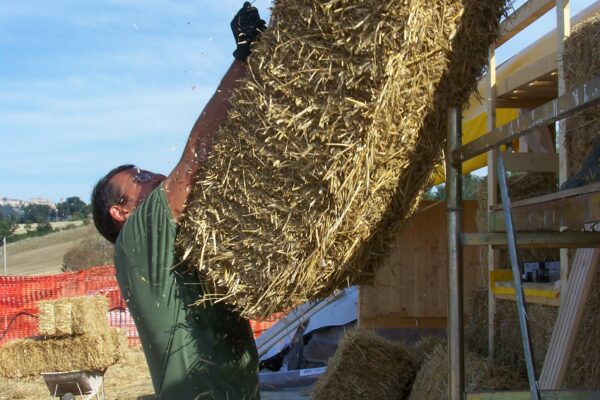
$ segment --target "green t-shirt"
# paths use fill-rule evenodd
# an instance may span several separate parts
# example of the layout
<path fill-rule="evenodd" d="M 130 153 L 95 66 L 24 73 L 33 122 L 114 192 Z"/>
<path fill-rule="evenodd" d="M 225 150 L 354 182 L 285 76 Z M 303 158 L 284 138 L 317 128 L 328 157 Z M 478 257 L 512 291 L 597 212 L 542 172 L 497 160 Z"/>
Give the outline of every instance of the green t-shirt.
<path fill-rule="evenodd" d="M 166 400 L 207 399 L 258 399 L 258 357 L 250 326 L 246 321 L 220 303 L 213 305 L 191 305 L 203 295 L 197 273 L 190 271 L 176 259 L 175 244 L 177 225 L 173 218 L 161 185 L 150 194 L 128 219 L 121 231 L 115 246 L 115 262 L 117 279 L 123 296 L 137 327 L 157 397 Z"/>

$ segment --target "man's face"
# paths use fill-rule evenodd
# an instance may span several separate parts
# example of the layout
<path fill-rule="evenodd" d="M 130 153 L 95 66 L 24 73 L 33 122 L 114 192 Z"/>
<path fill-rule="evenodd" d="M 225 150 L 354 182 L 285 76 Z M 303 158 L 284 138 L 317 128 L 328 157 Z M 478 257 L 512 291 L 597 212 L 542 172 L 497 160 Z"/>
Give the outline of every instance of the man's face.
<path fill-rule="evenodd" d="M 121 226 L 129 216 L 144 200 L 166 177 L 163 175 L 140 169 L 136 167 L 119 172 L 110 179 L 110 183 L 118 188 L 122 195 L 118 202 L 111 207 L 110 213 L 113 219 Z"/>

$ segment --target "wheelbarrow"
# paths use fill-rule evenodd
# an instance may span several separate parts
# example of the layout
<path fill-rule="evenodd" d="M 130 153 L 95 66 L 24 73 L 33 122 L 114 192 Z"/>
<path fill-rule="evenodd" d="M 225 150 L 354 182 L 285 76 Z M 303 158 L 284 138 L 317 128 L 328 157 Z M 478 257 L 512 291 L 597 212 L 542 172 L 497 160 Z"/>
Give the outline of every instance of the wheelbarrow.
<path fill-rule="evenodd" d="M 93 399 L 100 400 L 105 400 L 104 383 L 103 379 L 105 371 L 96 370 L 90 371 L 76 370 L 78 371 L 58 372 L 49 372 L 41 373 L 51 394 L 50 400 L 54 400 L 58 397 L 62 400 L 73 400 L 79 395 L 83 400 L 89 400 Z"/>

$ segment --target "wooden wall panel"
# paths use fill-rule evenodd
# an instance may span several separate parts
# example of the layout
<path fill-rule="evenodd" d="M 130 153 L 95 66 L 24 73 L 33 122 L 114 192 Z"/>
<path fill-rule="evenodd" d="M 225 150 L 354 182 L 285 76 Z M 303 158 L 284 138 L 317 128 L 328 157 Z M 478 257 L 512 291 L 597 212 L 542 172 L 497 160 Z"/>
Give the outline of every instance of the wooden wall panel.
<path fill-rule="evenodd" d="M 446 206 L 444 202 L 423 201 L 420 208 L 398 233 L 388 253 L 384 258 L 382 267 L 377 271 L 374 284 L 361 286 L 359 293 L 359 322 L 360 326 L 381 328 L 410 327 L 436 328 L 446 326 L 447 304 L 447 237 Z M 463 247 L 465 294 L 476 288 L 485 286 L 484 278 L 487 274 L 480 260 L 481 247 L 476 246 Z M 463 232 L 476 232 L 475 214 L 477 207 L 477 201 L 464 201 L 463 206 Z"/>

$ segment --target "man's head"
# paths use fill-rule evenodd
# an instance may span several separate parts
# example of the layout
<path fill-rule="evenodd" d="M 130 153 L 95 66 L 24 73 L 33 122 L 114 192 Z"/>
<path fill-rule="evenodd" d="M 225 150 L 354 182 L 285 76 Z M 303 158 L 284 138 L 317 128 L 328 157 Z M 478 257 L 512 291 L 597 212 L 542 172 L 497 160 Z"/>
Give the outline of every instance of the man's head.
<path fill-rule="evenodd" d="M 164 175 L 153 173 L 149 171 L 139 169 L 133 165 L 127 164 L 115 168 L 98 181 L 92 192 L 91 201 L 94 224 L 101 235 L 114 244 L 121 228 L 129 216 L 146 197 L 165 179 Z"/>

